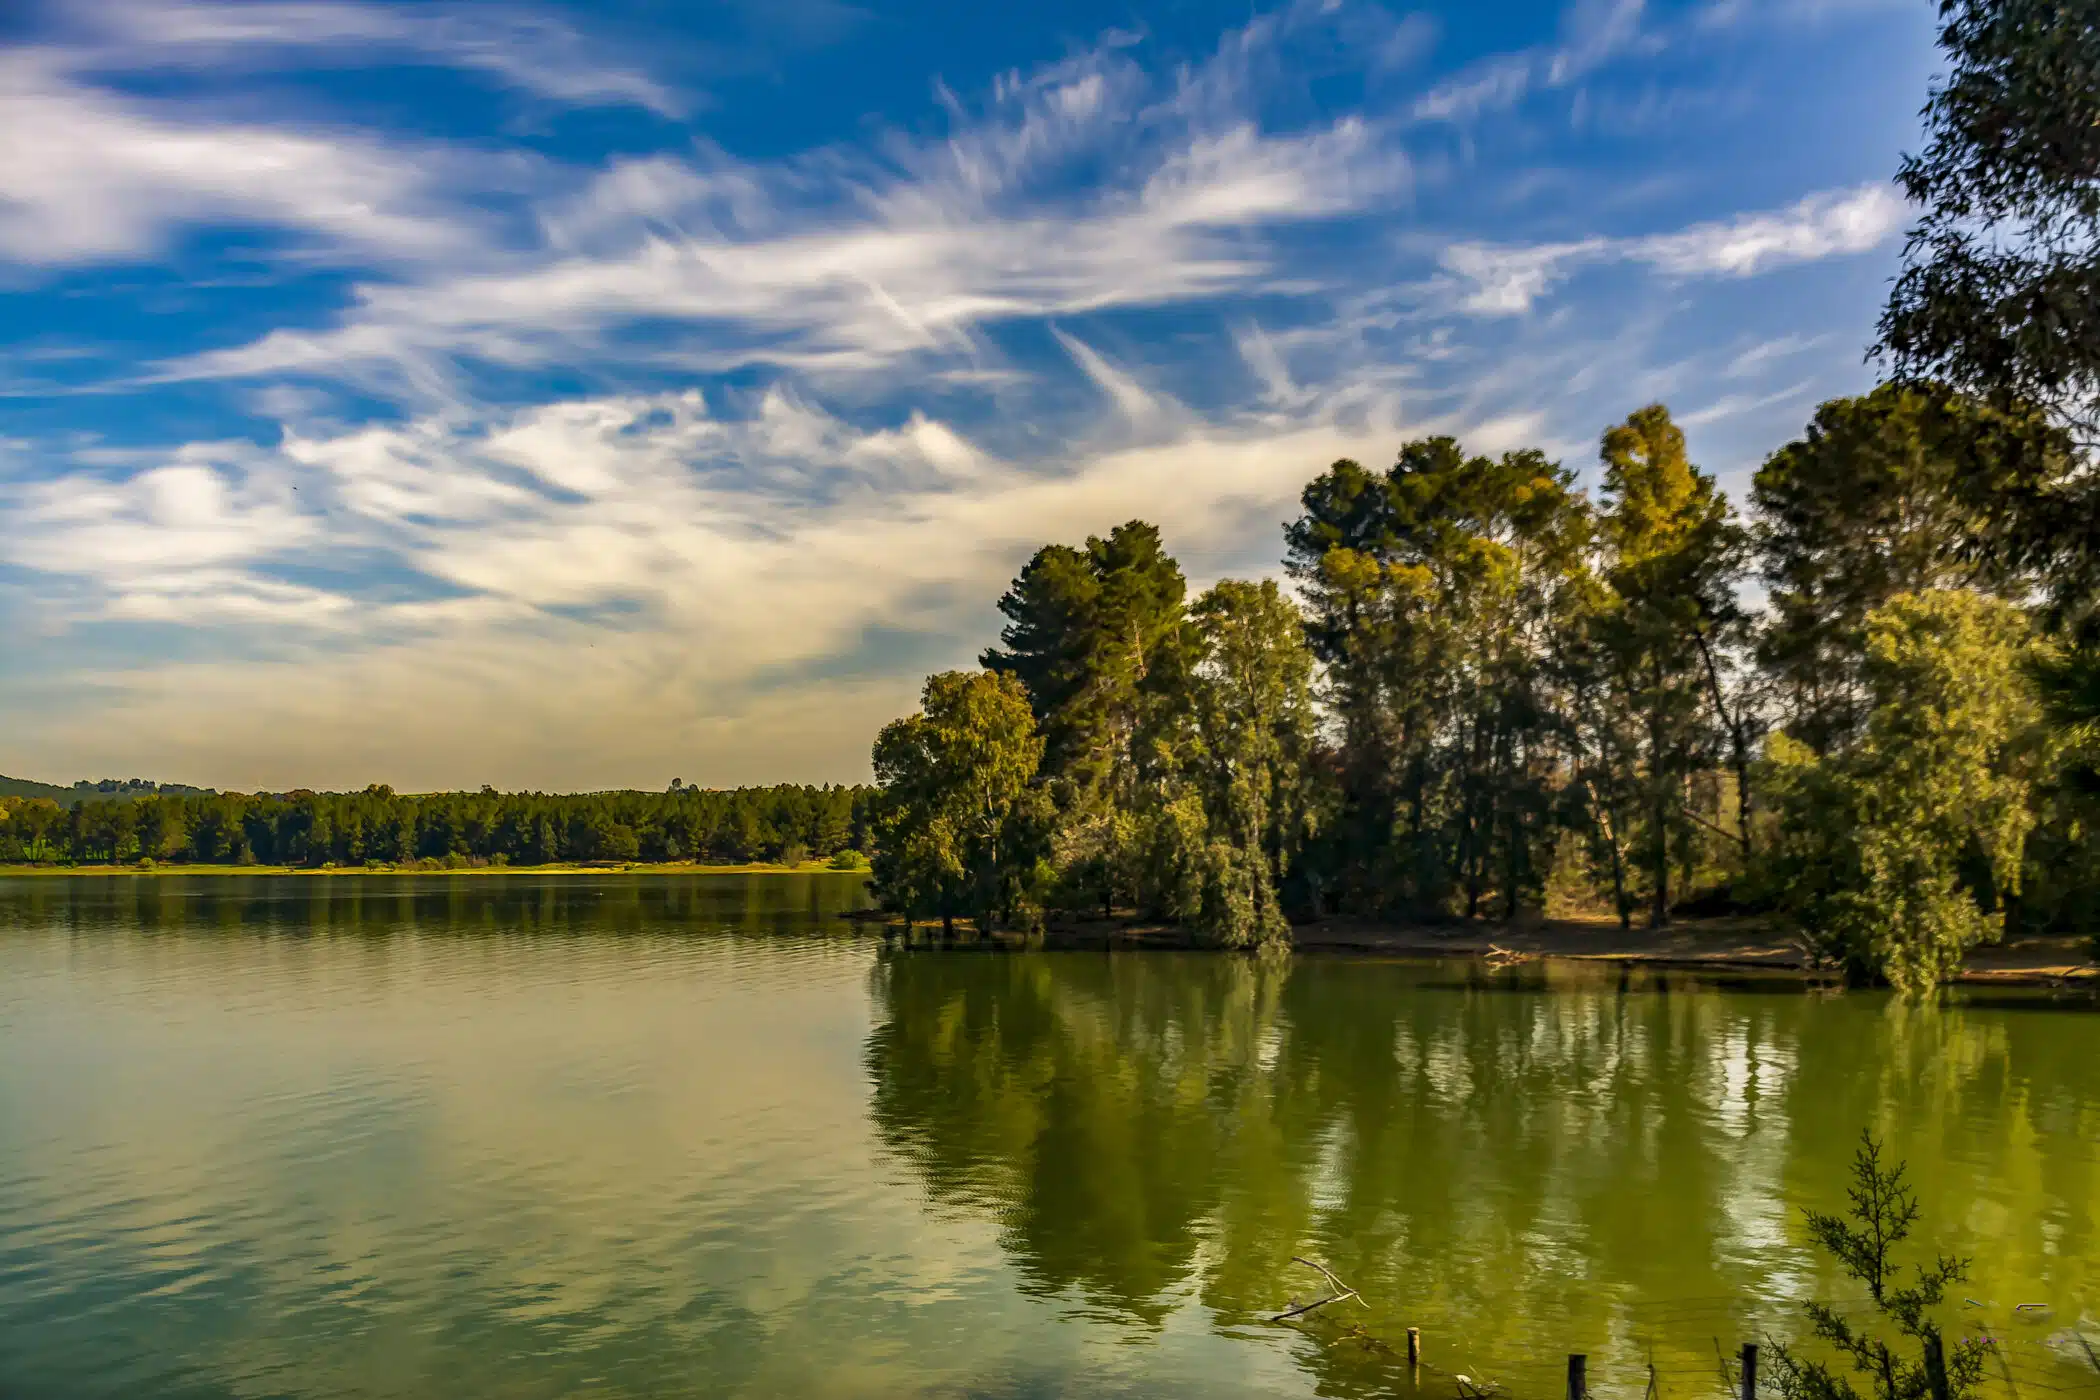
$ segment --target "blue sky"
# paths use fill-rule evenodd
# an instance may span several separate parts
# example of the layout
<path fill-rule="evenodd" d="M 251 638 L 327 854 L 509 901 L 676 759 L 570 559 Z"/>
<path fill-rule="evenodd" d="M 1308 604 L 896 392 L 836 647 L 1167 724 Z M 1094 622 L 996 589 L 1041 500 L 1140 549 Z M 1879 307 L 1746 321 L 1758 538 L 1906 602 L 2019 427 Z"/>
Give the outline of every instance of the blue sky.
<path fill-rule="evenodd" d="M 1383 465 L 1409 436 L 1452 431 L 1483 451 L 1538 444 L 1591 477 L 1600 430 L 1650 400 L 1666 401 L 1730 491 L 1824 399 L 1871 383 L 1863 355 L 1907 219 L 1890 181 L 1936 63 L 1925 0 L 1616 0 L 1407 8 L 1350 0 L 1280 5 L 851 6 L 842 0 L 559 6 L 306 0 L 59 0 L 0 18 L 0 772 L 56 778 L 135 774 L 221 786 L 598 787 L 861 779 L 874 728 L 910 707 L 926 670 L 964 663 L 997 632 L 996 595 L 1033 548 L 1141 516 L 1159 522 L 1194 581 L 1274 571 L 1298 489 L 1339 455 Z"/>

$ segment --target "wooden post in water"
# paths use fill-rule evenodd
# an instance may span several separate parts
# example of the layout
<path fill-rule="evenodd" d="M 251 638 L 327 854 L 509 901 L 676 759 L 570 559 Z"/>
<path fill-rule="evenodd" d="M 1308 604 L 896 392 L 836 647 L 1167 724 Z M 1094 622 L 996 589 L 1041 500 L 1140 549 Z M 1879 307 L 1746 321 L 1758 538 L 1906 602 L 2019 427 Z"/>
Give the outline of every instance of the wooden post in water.
<path fill-rule="evenodd" d="M 1924 1339 L 1924 1361 L 1931 1400 L 1949 1400 L 1948 1382 L 1945 1370 L 1942 1342 L 1939 1332 L 1935 1328 L 1928 1331 Z"/>
<path fill-rule="evenodd" d="M 1407 1362 L 1412 1369 L 1420 1366 L 1420 1328 L 1411 1326 L 1406 1329 L 1407 1343 Z M 1935 1400 L 1946 1400 L 1943 1395 Z"/>
<path fill-rule="evenodd" d="M 1586 1354 L 1570 1354 L 1568 1358 L 1567 1379 L 1567 1400 L 1587 1400 L 1586 1371 Z"/>
<path fill-rule="evenodd" d="M 1752 1342 L 1742 1345 L 1740 1373 L 1740 1400 L 1756 1400 L 1756 1389 L 1758 1346 Z"/>

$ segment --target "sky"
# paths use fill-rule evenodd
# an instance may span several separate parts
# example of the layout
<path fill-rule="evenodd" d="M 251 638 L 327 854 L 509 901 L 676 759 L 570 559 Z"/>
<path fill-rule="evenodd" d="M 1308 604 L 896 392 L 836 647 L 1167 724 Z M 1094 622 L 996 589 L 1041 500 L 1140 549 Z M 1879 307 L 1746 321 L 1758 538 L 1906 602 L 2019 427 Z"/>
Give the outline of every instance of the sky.
<path fill-rule="evenodd" d="M 967 664 L 998 635 L 997 597 L 1035 547 L 1154 520 L 1192 582 L 1280 573 L 1281 532 L 1305 483 L 1341 456 L 1383 467 L 1409 438 L 1449 432 L 1478 452 L 1539 445 L 1594 484 L 1602 429 L 1661 400 L 1732 497 L 1823 400 L 1873 383 L 1865 354 L 1910 215 L 1891 181 L 1937 65 L 1928 0 L 1589 0 L 1439 5 L 1303 0 L 1273 6 L 616 0 L 567 7 L 421 0 L 20 0 L 0 7 L 0 772 L 49 780 L 128 775 L 240 790 L 361 787 L 580 790 L 863 780 L 878 726 L 912 708 L 926 672 Z"/>

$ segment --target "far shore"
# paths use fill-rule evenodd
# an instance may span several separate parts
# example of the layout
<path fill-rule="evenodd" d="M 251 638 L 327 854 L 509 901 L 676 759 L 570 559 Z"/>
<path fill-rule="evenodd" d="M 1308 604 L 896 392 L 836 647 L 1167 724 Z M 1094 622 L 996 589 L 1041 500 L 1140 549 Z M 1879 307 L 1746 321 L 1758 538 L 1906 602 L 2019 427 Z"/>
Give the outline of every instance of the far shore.
<path fill-rule="evenodd" d="M 1503 967 L 1544 960 L 1722 972 L 1761 973 L 1807 980 L 1834 980 L 1834 971 L 1816 968 L 1798 940 L 1766 918 L 1735 916 L 1686 919 L 1662 928 L 1621 928 L 1611 918 L 1529 918 L 1429 924 L 1326 919 L 1294 926 L 1293 950 L 1300 954 L 1487 959 Z M 791 865 L 772 863 L 710 864 L 689 862 L 579 863 L 421 868 L 415 865 L 293 867 L 254 865 L 0 865 L 0 877 L 81 877 L 154 879 L 172 876 L 340 877 L 371 876 L 635 875 L 650 876 L 825 874 L 866 878 L 867 870 L 834 870 L 826 860 Z M 1976 950 L 1955 980 L 1964 985 L 2069 986 L 2100 992 L 2100 971 L 2085 936 L 2024 936 Z M 1119 919 L 1054 920 L 1041 935 L 1002 933 L 980 939 L 960 922 L 961 946 L 994 949 L 1026 947 L 1053 950 L 1188 950 L 1208 948 L 1183 929 Z M 844 915 L 865 925 L 898 925 L 872 908 Z M 915 934 L 937 936 L 939 924 L 916 921 Z"/>
<path fill-rule="evenodd" d="M 410 863 L 400 865 L 299 867 L 260 865 L 157 863 L 151 866 L 95 864 L 77 865 L 0 865 L 0 877 L 127 877 L 150 878 L 192 875 L 228 876 L 303 876 L 326 877 L 389 875 L 476 876 L 573 874 L 582 875 L 830 874 L 867 876 L 867 870 L 837 870 L 824 860 L 791 865 L 772 863 L 718 864 L 686 862 L 633 862 L 557 863 L 538 865 L 492 865 L 429 868 Z"/>

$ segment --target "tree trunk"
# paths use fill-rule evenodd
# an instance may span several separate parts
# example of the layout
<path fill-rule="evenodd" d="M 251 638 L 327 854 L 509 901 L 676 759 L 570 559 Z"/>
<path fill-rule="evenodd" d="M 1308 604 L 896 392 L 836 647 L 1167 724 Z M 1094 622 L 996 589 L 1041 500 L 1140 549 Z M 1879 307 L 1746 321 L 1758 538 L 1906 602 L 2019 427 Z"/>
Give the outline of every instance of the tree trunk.
<path fill-rule="evenodd" d="M 1737 839 L 1745 865 L 1752 858 L 1752 839 L 1750 823 L 1751 769 L 1749 736 L 1739 708 L 1735 714 L 1731 714 L 1725 705 L 1716 662 L 1704 633 L 1698 633 L 1697 639 L 1708 679 L 1711 697 L 1717 714 L 1730 734 L 1732 766 L 1737 780 Z"/>
<path fill-rule="evenodd" d="M 1668 803 L 1659 801 L 1653 814 L 1656 822 L 1654 868 L 1654 888 L 1650 927 L 1660 928 L 1667 926 L 1669 919 Z"/>

